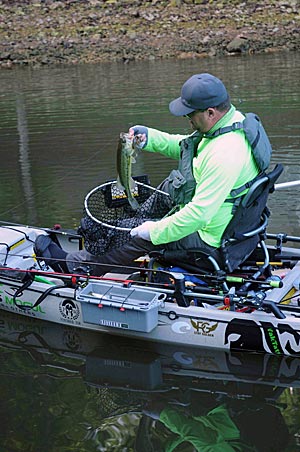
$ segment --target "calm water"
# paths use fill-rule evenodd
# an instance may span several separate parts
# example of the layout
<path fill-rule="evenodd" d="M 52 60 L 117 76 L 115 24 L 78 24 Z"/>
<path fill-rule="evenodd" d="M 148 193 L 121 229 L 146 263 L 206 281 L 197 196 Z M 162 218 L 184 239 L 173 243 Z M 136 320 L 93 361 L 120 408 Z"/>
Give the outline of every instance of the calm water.
<path fill-rule="evenodd" d="M 127 131 L 129 126 L 138 123 L 172 132 L 184 132 L 190 130 L 186 120 L 172 116 L 168 110 L 168 102 L 178 96 L 182 84 L 190 75 L 199 71 L 209 71 L 221 77 L 226 84 L 236 106 L 244 111 L 254 111 L 260 115 L 270 136 L 274 149 L 273 163 L 281 162 L 286 166 L 281 181 L 300 180 L 299 161 L 300 157 L 299 132 L 300 107 L 299 78 L 300 54 L 283 54 L 246 58 L 231 58 L 183 61 L 96 65 L 61 68 L 6 70 L 0 71 L 0 89 L 1 177 L 0 182 L 1 194 L 0 219 L 44 226 L 60 223 L 67 227 L 76 226 L 81 214 L 84 195 L 93 187 L 116 176 L 116 147 L 120 131 Z M 288 232 L 299 233 L 299 188 L 278 193 L 272 198 L 271 205 L 275 205 L 271 228 L 277 230 L 282 228 Z M 135 174 L 149 174 L 153 184 L 157 184 L 174 166 L 174 162 L 159 156 L 145 153 L 140 156 L 134 168 Z"/>
<path fill-rule="evenodd" d="M 174 436 L 167 427 L 145 414 L 156 413 L 165 407 L 185 412 L 187 420 L 196 415 L 205 416 L 215 407 L 224 404 L 246 441 L 255 441 L 258 451 L 300 451 L 299 372 L 299 360 L 250 359 L 177 349 L 140 350 L 137 344 L 99 338 L 50 326 L 29 324 L 5 317 L 0 313 L 1 406 L 0 452 L 23 451 L 37 452 L 86 451 L 162 451 Z M 300 132 L 299 53 L 262 56 L 182 61 L 152 62 L 30 69 L 0 70 L 0 144 L 1 166 L 0 191 L 0 220 L 50 227 L 57 222 L 66 227 L 76 227 L 81 217 L 84 196 L 90 189 L 116 176 L 116 147 L 119 133 L 138 123 L 172 132 L 189 132 L 186 121 L 168 114 L 168 102 L 179 95 L 181 84 L 195 72 L 212 72 L 224 81 L 236 106 L 244 112 L 253 111 L 261 116 L 274 148 L 272 163 L 283 162 L 285 170 L 280 182 L 300 179 Z M 274 192 L 269 203 L 272 212 L 269 231 L 299 235 L 300 204 L 299 199 L 300 187 Z M 141 154 L 134 168 L 135 175 L 148 173 L 155 186 L 173 167 L 173 163 L 159 155 Z M 284 439 L 287 425 L 292 440 L 283 447 L 278 439 L 274 445 L 275 432 Z M 185 443 L 176 448 L 181 451 L 192 451 L 194 447 Z"/>

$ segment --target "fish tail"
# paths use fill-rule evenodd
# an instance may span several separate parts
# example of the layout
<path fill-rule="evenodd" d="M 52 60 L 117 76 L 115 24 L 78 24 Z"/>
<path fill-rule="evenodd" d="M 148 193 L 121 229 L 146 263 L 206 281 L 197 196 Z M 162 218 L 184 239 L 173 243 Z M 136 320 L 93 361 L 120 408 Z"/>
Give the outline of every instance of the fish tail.
<path fill-rule="evenodd" d="M 139 203 L 137 201 L 134 197 L 130 197 L 129 199 L 128 197 L 128 201 L 133 210 L 137 210 L 138 206 L 139 208 Z"/>

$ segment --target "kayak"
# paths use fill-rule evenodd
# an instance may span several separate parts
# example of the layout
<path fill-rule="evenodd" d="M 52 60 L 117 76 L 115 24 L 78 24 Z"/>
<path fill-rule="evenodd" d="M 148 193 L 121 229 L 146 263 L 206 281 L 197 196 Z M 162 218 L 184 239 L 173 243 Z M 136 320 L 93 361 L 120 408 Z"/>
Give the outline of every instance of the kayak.
<path fill-rule="evenodd" d="M 83 274 L 72 274 L 56 273 L 44 262 L 37 260 L 33 248 L 37 235 L 48 235 L 65 249 L 72 251 L 82 248 L 82 237 L 75 232 L 58 228 L 51 229 L 12 224 L 1 224 L 0 229 L 0 310 L 27 317 L 33 320 L 50 322 L 74 328 L 162 344 L 181 344 L 211 351 L 215 350 L 230 351 L 252 351 L 279 355 L 300 356 L 300 319 L 299 292 L 300 278 L 300 250 L 295 247 L 283 247 L 281 243 L 291 241 L 292 245 L 300 241 L 299 237 L 291 237 L 280 234 L 268 235 L 269 241 L 275 241 L 275 245 L 270 244 L 272 275 L 267 278 L 251 279 L 257 265 L 256 256 L 250 256 L 238 272 L 231 274 L 189 274 L 179 269 L 146 268 L 148 264 L 137 262 L 137 267 L 118 269 L 118 273 L 110 272 L 100 277 Z M 150 277 L 148 272 L 168 277 L 162 279 Z"/>

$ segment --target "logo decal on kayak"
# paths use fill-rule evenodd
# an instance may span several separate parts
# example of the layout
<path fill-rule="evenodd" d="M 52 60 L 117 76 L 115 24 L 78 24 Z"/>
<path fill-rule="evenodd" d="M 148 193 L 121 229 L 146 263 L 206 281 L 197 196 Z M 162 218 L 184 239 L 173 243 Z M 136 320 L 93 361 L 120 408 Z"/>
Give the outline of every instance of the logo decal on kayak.
<path fill-rule="evenodd" d="M 199 334 L 207 336 L 214 336 L 211 333 L 215 331 L 218 325 L 218 321 L 217 323 L 213 323 L 208 321 L 203 321 L 195 320 L 191 319 L 191 323 L 194 329 L 195 329 L 194 333 L 197 334 Z"/>
<path fill-rule="evenodd" d="M 183 334 L 188 332 L 191 328 L 191 326 L 186 322 L 182 321 L 178 321 L 171 324 L 172 331 L 176 333 L 177 334 Z"/>
<path fill-rule="evenodd" d="M 73 301 L 69 299 L 66 299 L 61 302 L 59 306 L 59 310 L 63 318 L 69 320 L 77 320 L 79 316 L 79 308 Z"/>

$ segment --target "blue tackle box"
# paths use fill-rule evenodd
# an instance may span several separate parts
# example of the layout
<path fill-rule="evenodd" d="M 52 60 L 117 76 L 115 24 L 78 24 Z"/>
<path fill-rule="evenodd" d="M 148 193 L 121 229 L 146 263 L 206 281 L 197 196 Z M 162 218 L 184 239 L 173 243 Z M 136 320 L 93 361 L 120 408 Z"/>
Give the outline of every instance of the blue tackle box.
<path fill-rule="evenodd" d="M 162 293 L 142 288 L 124 287 L 119 284 L 114 284 L 100 281 L 98 282 L 91 282 L 78 293 L 76 299 L 81 302 L 83 318 L 84 322 L 95 324 L 107 327 L 118 328 L 143 332 L 150 332 L 158 325 L 158 309 L 165 299 L 166 295 Z"/>

